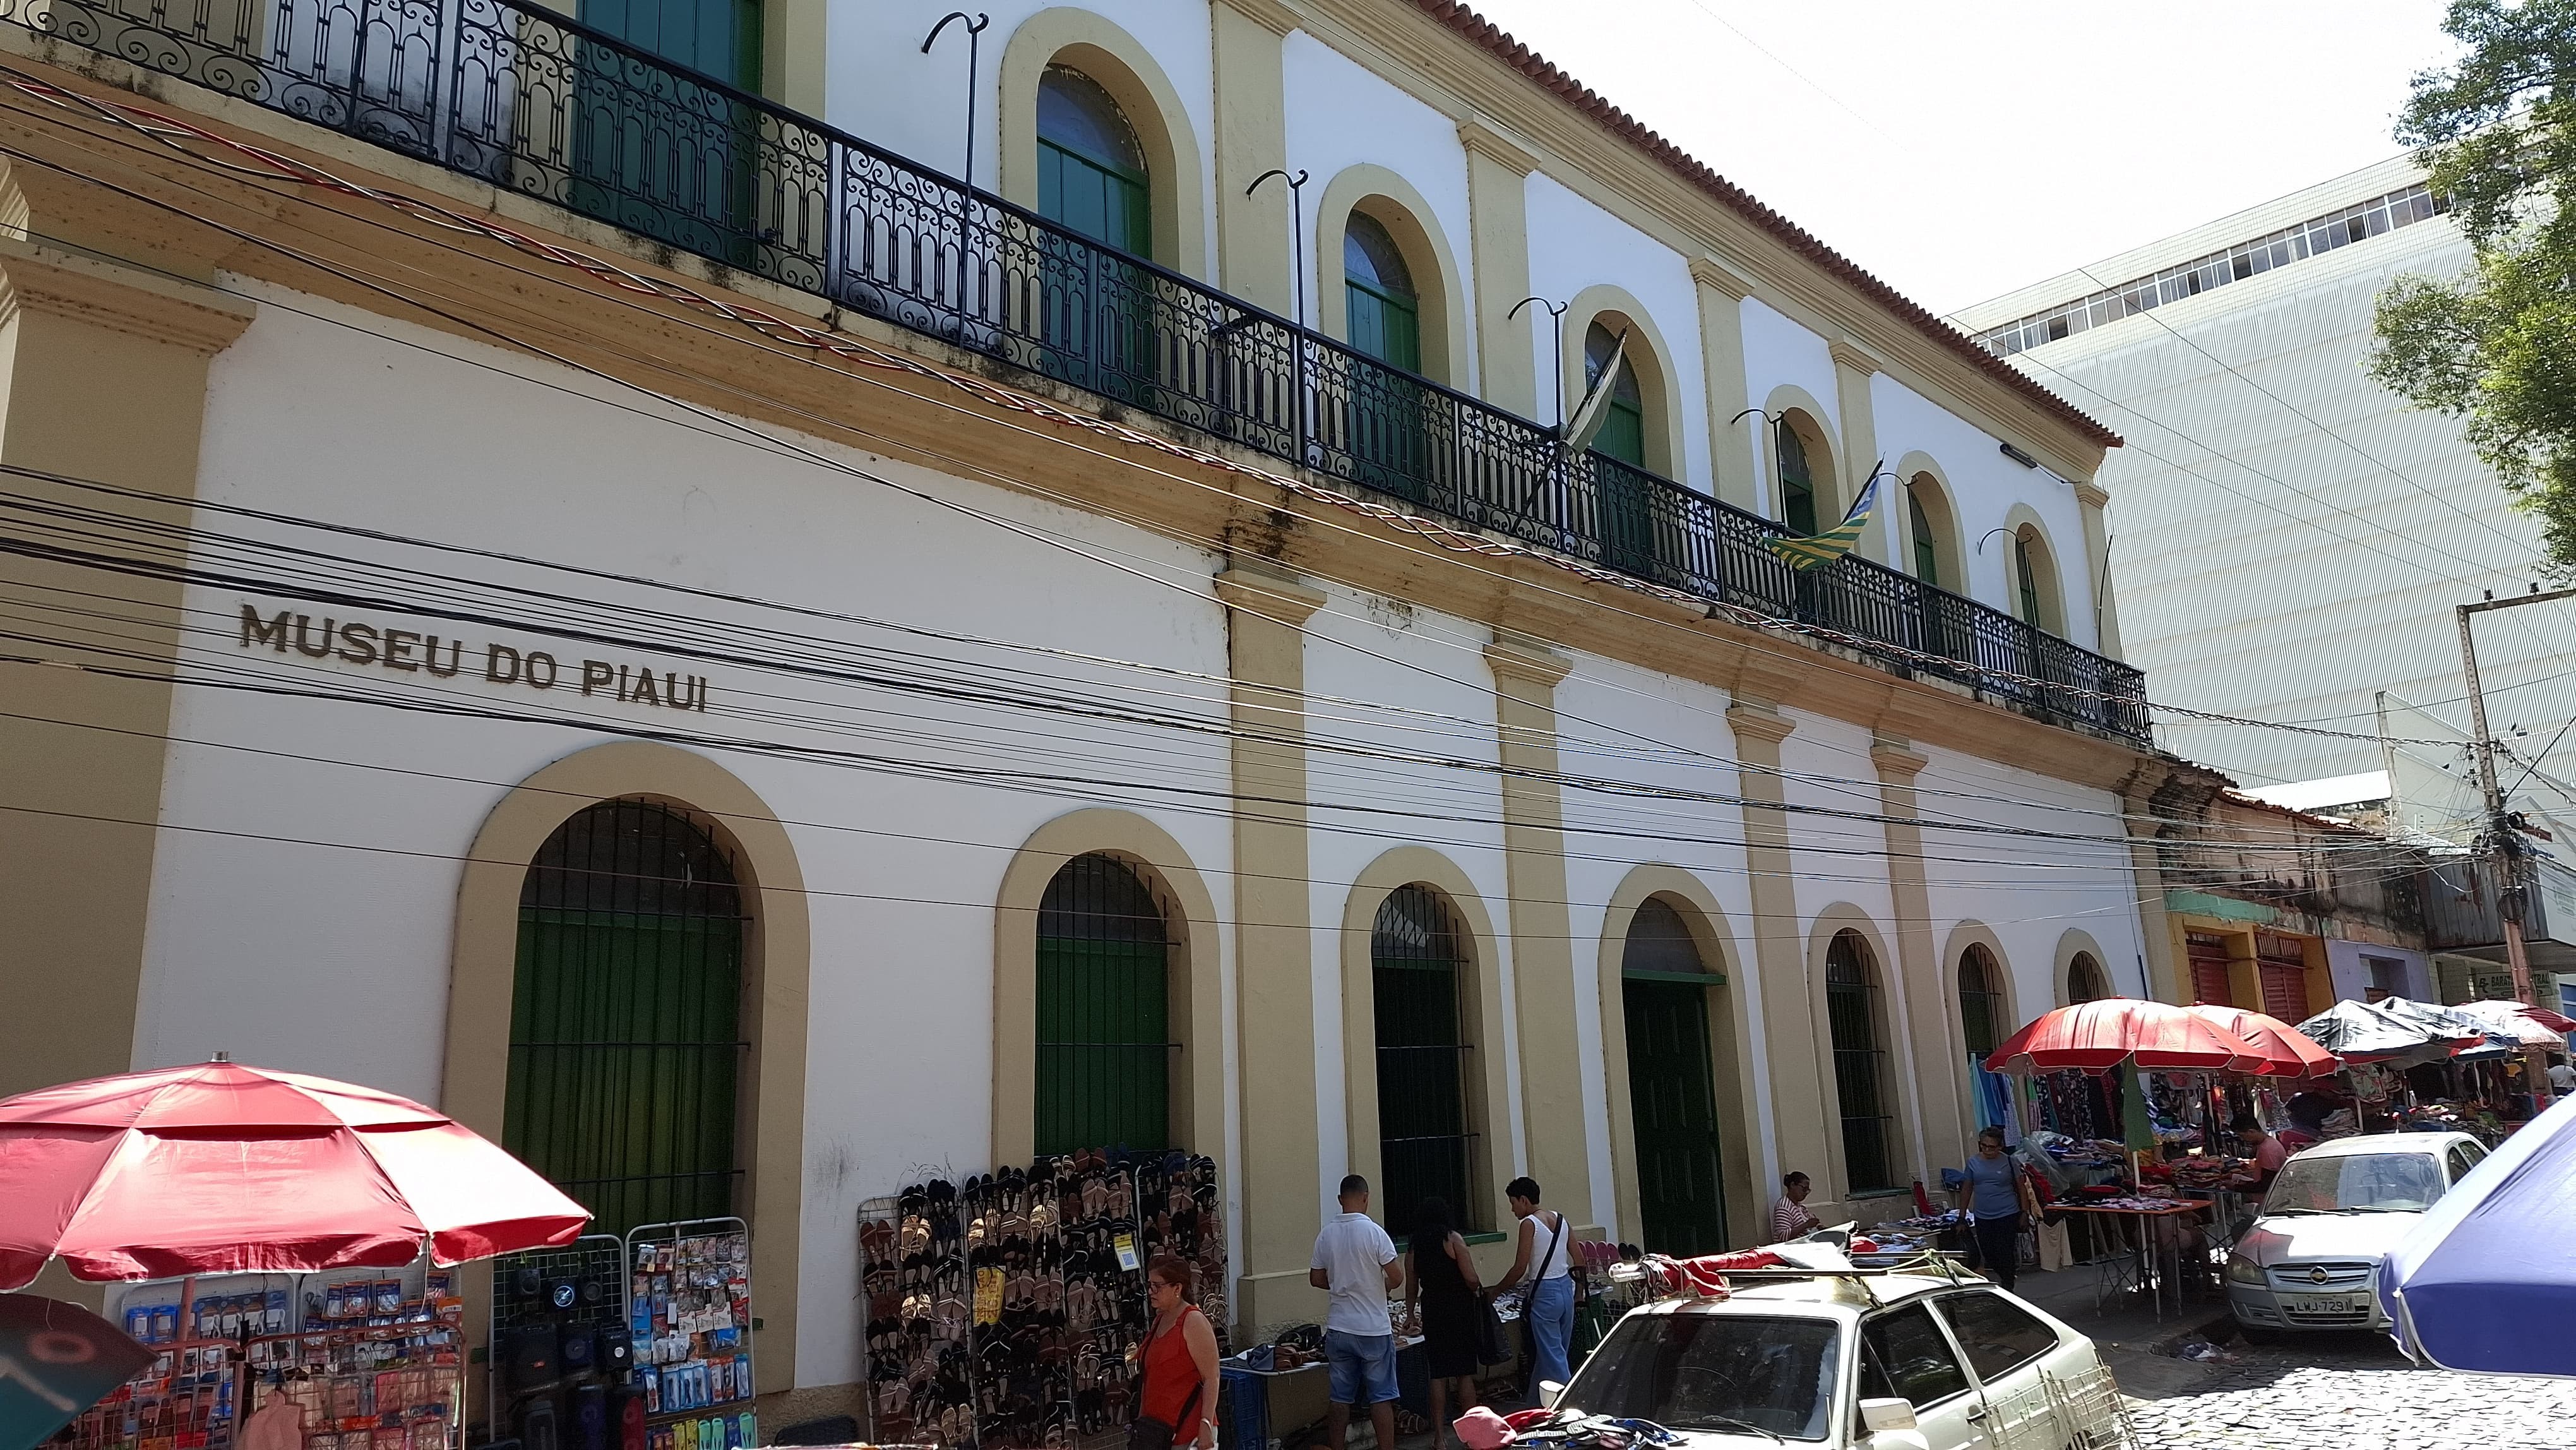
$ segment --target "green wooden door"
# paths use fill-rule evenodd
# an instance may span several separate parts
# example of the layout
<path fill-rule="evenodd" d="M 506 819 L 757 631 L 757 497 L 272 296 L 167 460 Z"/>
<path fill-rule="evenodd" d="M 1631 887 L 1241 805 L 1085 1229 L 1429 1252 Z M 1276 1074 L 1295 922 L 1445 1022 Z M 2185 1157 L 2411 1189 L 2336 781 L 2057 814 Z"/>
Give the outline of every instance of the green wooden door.
<path fill-rule="evenodd" d="M 1039 213 L 1095 247 L 1050 235 L 1043 238 L 1039 335 L 1045 348 L 1041 367 L 1049 374 L 1111 396 L 1149 405 L 1159 366 L 1152 318 L 1156 286 L 1151 274 L 1124 259 L 1152 257 L 1152 195 L 1144 148 L 1114 99 L 1088 75 L 1060 64 L 1042 73 L 1038 109 Z"/>
<path fill-rule="evenodd" d="M 1158 1150 L 1171 1146 L 1169 1120 L 1168 932 L 1159 907 L 1134 872 L 1115 858 L 1088 854 L 1068 862 L 1051 882 L 1040 907 L 1037 955 L 1035 1143 L 1038 1150 L 1051 1155 L 1111 1146 Z"/>
<path fill-rule="evenodd" d="M 594 1213 L 593 1232 L 621 1233 L 635 1224 L 726 1215 L 736 1211 L 738 1082 L 745 1046 L 740 1030 L 742 920 L 730 867 L 705 833 L 678 813 L 644 802 L 616 801 L 582 811 L 552 835 L 527 874 L 520 915 L 502 1144 Z"/>
<path fill-rule="evenodd" d="M 758 266 L 756 207 L 760 121 L 755 109 L 712 87 L 584 41 L 577 43 L 573 207 L 680 247 L 746 267 Z M 763 42 L 760 0 L 579 0 L 580 20 L 639 50 L 756 96 L 760 90 Z"/>
<path fill-rule="evenodd" d="M 1705 986 L 1673 981 L 1630 978 L 1623 982 L 1630 1087 L 1644 1248 L 1681 1257 L 1725 1248 L 1726 1229 Z"/>

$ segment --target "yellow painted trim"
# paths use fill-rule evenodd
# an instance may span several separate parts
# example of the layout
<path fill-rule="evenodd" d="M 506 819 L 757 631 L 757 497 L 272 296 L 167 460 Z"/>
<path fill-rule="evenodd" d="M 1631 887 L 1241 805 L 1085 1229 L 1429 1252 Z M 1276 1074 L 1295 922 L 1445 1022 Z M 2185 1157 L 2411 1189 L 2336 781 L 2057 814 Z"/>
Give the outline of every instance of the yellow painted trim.
<path fill-rule="evenodd" d="M 1739 824 L 1746 853 L 1755 962 L 1758 973 L 1771 1113 L 1761 1138 L 1763 1201 L 1767 1210 L 1769 1186 L 1797 1165 L 1787 1161 L 1793 1153 L 1803 1154 L 1825 1134 L 1820 1064 L 1814 1051 L 1800 1052 L 1787 1045 L 1813 1041 L 1814 1022 L 1806 1004 L 1806 966 L 1787 816 L 1777 808 L 1785 801 L 1780 749 L 1795 723 L 1769 703 L 1739 696 L 1728 708 L 1727 721 L 1737 757 L 1743 763 Z"/>
<path fill-rule="evenodd" d="M 1761 513 L 1763 430 L 1758 419 L 1744 413 L 1750 405 L 1744 347 L 1741 306 L 1752 285 L 1712 259 L 1694 257 L 1689 264 L 1698 305 L 1702 364 L 1711 448 L 1712 487 L 1717 498 Z"/>
<path fill-rule="evenodd" d="M 2037 547 L 2032 551 L 2039 577 L 2035 580 L 2042 617 L 2037 627 L 2063 638 L 2066 600 L 2056 545 L 2037 512 L 2027 502 L 2017 502 L 2008 510 L 2004 523 L 2006 532 L 1996 537 L 2006 551 L 2003 562 L 2007 594 L 2003 609 L 2018 618 L 2020 613 L 2020 580 L 2011 547 L 2017 536 L 2027 534 L 2036 540 Z"/>
<path fill-rule="evenodd" d="M 1649 898 L 1661 898 L 1677 912 L 1690 930 L 1703 962 L 1726 977 L 1725 984 L 1707 988 L 1712 1079 L 1720 1141 L 1720 1170 L 1727 1211 L 1728 1245 L 1751 1245 L 1767 1238 L 1769 1192 L 1757 1164 L 1759 1140 L 1755 1133 L 1757 1088 L 1749 1044 L 1760 1026 L 1751 1019 L 1740 958 L 1728 919 L 1714 892 L 1697 875 L 1678 867 L 1659 863 L 1636 866 L 1623 877 L 1609 899 L 1597 952 L 1596 990 L 1601 1016 L 1605 1095 L 1616 1216 L 1609 1227 L 1620 1241 L 1644 1243 L 1625 1020 L 1622 968 L 1628 934 L 1638 908 Z"/>
<path fill-rule="evenodd" d="M 2068 1003 L 2072 968 L 2077 954 L 2089 955 L 2101 970 L 2105 981 L 2115 995 L 2126 995 L 2127 989 L 2113 960 L 2090 933 L 2078 928 L 2068 928 L 2061 935 L 2054 948 L 2053 976 L 2058 1005 Z"/>
<path fill-rule="evenodd" d="M 1801 386 L 1785 382 L 1774 387 L 1763 404 L 1764 419 L 1786 418 L 1806 448 L 1816 499 L 1818 529 L 1831 528 L 1848 506 L 1850 495 L 1843 490 L 1840 444 L 1830 423 L 1835 415 Z M 1766 425 L 1759 442 L 1768 489 L 1766 516 L 1783 522 L 1784 496 L 1777 443 Z"/>
<path fill-rule="evenodd" d="M 1360 1173 L 1375 1187 L 1381 1185 L 1372 940 L 1376 914 L 1395 889 L 1412 883 L 1430 886 L 1447 900 L 1466 936 L 1463 987 L 1466 1000 L 1462 1024 L 1473 1032 L 1472 1075 L 1465 1096 L 1469 1131 L 1478 1136 L 1469 1192 L 1480 1200 L 1471 1210 L 1479 1228 L 1501 1228 L 1512 1222 L 1501 1186 L 1517 1173 L 1520 1160 L 1509 1093 L 1498 967 L 1502 953 L 1491 915 L 1462 868 L 1431 848 L 1407 845 L 1387 850 L 1357 876 L 1347 897 L 1341 933 L 1343 1062 L 1345 1081 L 1347 1172 Z"/>
<path fill-rule="evenodd" d="M 999 191 L 1004 198 L 1034 211 L 1038 204 L 1037 96 L 1043 71 L 1051 64 L 1065 64 L 1094 80 L 1117 102 L 1146 153 L 1155 261 L 1192 277 L 1207 277 L 1206 158 L 1184 102 L 1146 46 L 1107 19 L 1088 11 L 1059 6 L 1036 12 L 1014 29 L 1005 48 L 999 74 Z"/>
<path fill-rule="evenodd" d="M 1668 478 L 1683 479 L 1687 457 L 1679 383 L 1674 360 L 1677 356 L 1649 312 L 1633 294 L 1616 284 L 1600 283 L 1584 288 L 1569 301 L 1564 320 L 1564 350 L 1560 360 L 1569 414 L 1584 396 L 1585 343 L 1589 327 L 1598 320 L 1615 332 L 1632 328 L 1629 358 L 1636 371 L 1642 397 L 1649 401 L 1645 432 L 1646 467 Z"/>
<path fill-rule="evenodd" d="M 1275 0 L 1218 0 L 1211 7 L 1215 97 L 1215 169 L 1219 284 L 1230 293 L 1283 316 L 1293 310 L 1293 266 L 1290 239 L 1289 188 L 1275 178 L 1246 195 L 1257 177 L 1287 165 L 1283 41 L 1295 21 Z"/>
<path fill-rule="evenodd" d="M 1889 469 L 1899 482 L 1893 486 L 1918 490 L 1934 528 L 1936 564 L 1940 572 L 1938 586 L 1964 596 L 1971 592 L 1956 500 L 1959 495 L 1939 463 L 1922 450 L 1910 450 Z M 1900 495 L 1890 498 L 1889 526 L 1894 533 L 1894 564 L 1908 575 L 1914 575 L 1914 545 L 1912 521 Z"/>
<path fill-rule="evenodd" d="M 1361 210 L 1385 227 L 1403 254 L 1420 293 L 1422 375 L 1463 391 L 1474 391 L 1468 328 L 1463 303 L 1468 294 L 1461 269 L 1429 203 L 1400 175 L 1373 163 L 1357 163 L 1332 176 L 1320 196 L 1316 224 L 1313 296 L 1317 313 L 1313 324 L 1328 337 L 1348 343 L 1347 299 L 1343 255 L 1349 214 Z"/>
<path fill-rule="evenodd" d="M 520 896 L 527 864 L 563 821 L 593 803 L 632 797 L 686 810 L 734 859 L 748 916 L 743 958 L 746 1034 L 751 1043 L 742 1101 L 747 1129 L 744 1213 L 753 1233 L 753 1291 L 765 1324 L 758 1342 L 759 1388 L 769 1394 L 793 1387 L 796 1363 L 811 936 L 804 879 L 792 839 L 768 804 L 741 779 L 707 756 L 653 742 L 621 741 L 585 749 L 552 762 L 500 797 L 476 834 L 459 882 L 440 1107 L 495 1142 L 503 1136 Z M 469 1333 L 479 1338 L 481 1317 L 468 1313 Z"/>
<path fill-rule="evenodd" d="M 1841 474 L 1845 504 L 1859 496 L 1879 458 L 1875 429 L 1873 379 L 1882 369 L 1877 360 L 1845 341 L 1829 342 L 1829 353 L 1835 366 L 1843 466 Z M 1886 507 L 1874 510 L 1854 551 L 1884 563 L 1894 563 L 1893 538 Z"/>
<path fill-rule="evenodd" d="M 1234 1181 L 1225 1135 L 1222 927 L 1213 897 L 1185 849 L 1162 827 L 1142 815 L 1109 807 L 1070 811 L 1043 824 L 1013 853 L 996 899 L 992 1159 L 996 1165 L 1028 1164 L 1034 1155 L 1037 912 L 1047 887 L 1064 864 L 1085 853 L 1110 856 L 1131 868 L 1154 896 L 1173 939 L 1167 969 L 1167 1020 L 1178 1033 L 1180 1052 L 1169 1079 L 1169 1127 L 1173 1143 L 1218 1159 L 1228 1182 Z"/>
<path fill-rule="evenodd" d="M 1944 993 L 1942 961 L 1932 935 L 1932 910 L 1924 861 L 1925 853 L 1915 781 L 1930 761 L 1900 738 L 1879 733 L 1868 751 L 1879 781 L 1886 871 L 1894 917 L 1895 972 L 1891 984 L 1903 1007 L 1904 1074 L 1914 1088 L 1910 1117 L 1918 1165 L 1964 1158 L 1965 1142 L 1953 1136 L 1961 1108 L 1953 1075 L 1932 1068 L 1941 1059 L 1956 1057 L 1955 993 Z"/>
<path fill-rule="evenodd" d="M 1532 419 L 1542 416 L 1532 339 L 1546 335 L 1535 330 L 1546 322 L 1535 305 L 1512 317 L 1512 309 L 1530 293 L 1527 217 L 1527 179 L 1537 163 L 1524 150 L 1477 121 L 1468 120 L 1457 127 L 1467 166 L 1480 395 L 1487 401 Z"/>
<path fill-rule="evenodd" d="M 1954 1155 L 1962 1159 L 1975 1126 L 1976 1107 L 1975 1088 L 1968 1062 L 1960 993 L 1961 968 L 1969 947 L 1983 947 L 1993 964 L 1992 982 L 2002 998 L 2002 1007 L 1992 1026 L 1999 1040 L 2024 1024 L 2010 959 L 1994 931 L 1979 920 L 1963 920 L 1953 926 L 1943 942 L 1938 959 L 1938 999 L 1943 1005 L 1941 1041 L 1946 1045 L 1956 1111 L 1957 1140 L 1951 1151 L 1935 1152 L 1934 1163 L 1948 1163 Z"/>

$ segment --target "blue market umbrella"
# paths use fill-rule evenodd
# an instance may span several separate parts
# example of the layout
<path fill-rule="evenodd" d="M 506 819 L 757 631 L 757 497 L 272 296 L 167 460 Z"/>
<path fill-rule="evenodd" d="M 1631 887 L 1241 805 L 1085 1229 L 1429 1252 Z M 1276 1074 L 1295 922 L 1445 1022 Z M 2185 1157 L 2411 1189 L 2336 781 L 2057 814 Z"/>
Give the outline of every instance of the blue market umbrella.
<path fill-rule="evenodd" d="M 2576 1376 L 2576 1337 L 2554 1328 L 2576 1319 L 2576 1241 L 2567 1230 L 2576 1213 L 2576 1099 L 2571 1097 L 2524 1126 L 2437 1201 L 2387 1256 L 2377 1287 L 2400 1347 L 2416 1361 L 2468 1372 Z"/>

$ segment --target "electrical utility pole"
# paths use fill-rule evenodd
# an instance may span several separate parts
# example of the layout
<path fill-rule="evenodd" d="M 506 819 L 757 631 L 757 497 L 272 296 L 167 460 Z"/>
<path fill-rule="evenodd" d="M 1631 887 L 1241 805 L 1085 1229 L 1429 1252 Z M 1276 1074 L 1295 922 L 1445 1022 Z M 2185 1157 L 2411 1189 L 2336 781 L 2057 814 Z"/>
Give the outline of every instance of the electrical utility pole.
<path fill-rule="evenodd" d="M 2490 735 L 2474 650 L 2472 623 L 2474 614 L 2510 607 L 2576 598 L 2576 587 L 2540 593 L 2536 585 L 2527 595 L 2495 600 L 2490 592 L 2482 602 L 2455 606 L 2472 720 L 2475 754 L 2487 821 L 2487 839 L 2501 858 L 2505 885 L 2499 904 L 2515 998 L 2527 1006 L 2538 1006 L 2522 926 L 2527 893 L 2521 861 L 2524 852 L 2509 823 L 2495 765 L 2493 740 Z"/>

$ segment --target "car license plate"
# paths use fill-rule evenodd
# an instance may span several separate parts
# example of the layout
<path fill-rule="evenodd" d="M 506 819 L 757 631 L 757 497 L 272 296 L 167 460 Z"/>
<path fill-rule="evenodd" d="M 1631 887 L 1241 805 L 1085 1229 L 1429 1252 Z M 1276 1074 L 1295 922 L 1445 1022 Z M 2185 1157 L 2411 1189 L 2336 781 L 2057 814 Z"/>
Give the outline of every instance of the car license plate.
<path fill-rule="evenodd" d="M 2356 1299 L 2346 1296 L 2302 1296 L 2294 1301 L 2294 1307 L 2300 1312 L 2313 1315 L 2348 1315 L 2359 1311 L 2362 1306 Z"/>

